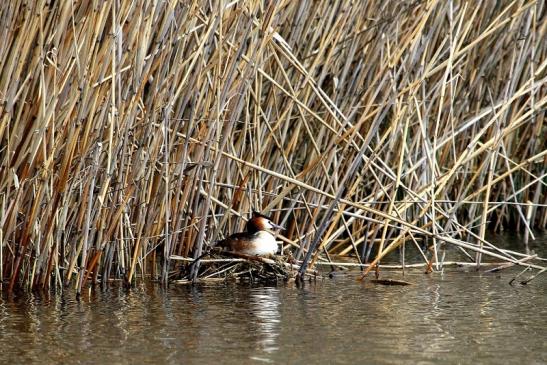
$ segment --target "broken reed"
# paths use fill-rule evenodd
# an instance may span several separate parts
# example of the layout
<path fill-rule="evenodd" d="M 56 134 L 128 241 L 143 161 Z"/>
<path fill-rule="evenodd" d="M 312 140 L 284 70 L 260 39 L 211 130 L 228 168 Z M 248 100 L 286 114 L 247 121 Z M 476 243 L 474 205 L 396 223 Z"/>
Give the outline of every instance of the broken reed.
<path fill-rule="evenodd" d="M 79 291 L 89 281 L 151 276 L 166 281 L 175 265 L 170 256 L 196 257 L 216 240 L 243 227 L 243 216 L 252 209 L 263 210 L 288 227 L 283 237 L 285 252 L 304 262 L 302 270 L 333 253 L 354 256 L 356 261 L 377 263 L 388 251 L 411 244 L 435 270 L 453 249 L 479 265 L 486 255 L 514 263 L 528 256 L 499 249 L 483 239 L 487 226 L 497 230 L 510 226 L 533 237 L 532 228 L 545 228 L 547 221 L 545 121 L 546 96 L 546 9 L 543 1 L 487 1 L 476 4 L 460 1 L 263 1 L 75 1 L 35 2 L 14 0 L 0 4 L 0 205 L 1 279 L 11 287 L 44 288 L 73 283 Z M 541 269 L 536 258 L 524 261 Z"/>

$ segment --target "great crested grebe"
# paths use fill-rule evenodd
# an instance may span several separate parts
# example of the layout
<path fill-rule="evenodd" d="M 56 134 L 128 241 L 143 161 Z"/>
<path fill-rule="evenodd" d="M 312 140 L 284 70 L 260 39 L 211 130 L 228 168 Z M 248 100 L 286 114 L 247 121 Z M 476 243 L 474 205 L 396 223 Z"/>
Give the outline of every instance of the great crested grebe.
<path fill-rule="evenodd" d="M 284 229 L 283 227 L 273 223 L 269 217 L 253 211 L 252 216 L 246 224 L 246 232 L 242 232 L 236 233 L 218 242 L 216 246 L 221 247 L 233 252 L 248 255 L 254 255 L 259 256 L 272 255 L 276 253 L 278 249 L 276 241 L 274 236 L 270 230 L 276 229 Z"/>

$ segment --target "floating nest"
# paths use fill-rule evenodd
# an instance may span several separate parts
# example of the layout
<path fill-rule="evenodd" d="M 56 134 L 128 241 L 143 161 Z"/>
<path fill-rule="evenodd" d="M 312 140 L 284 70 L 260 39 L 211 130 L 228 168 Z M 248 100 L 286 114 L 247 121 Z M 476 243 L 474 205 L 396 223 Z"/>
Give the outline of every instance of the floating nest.
<path fill-rule="evenodd" d="M 205 258 L 201 259 L 196 262 L 187 262 L 181 265 L 178 275 L 173 282 L 184 284 L 184 283 L 229 281 L 238 281 L 277 284 L 275 283 L 291 281 L 297 278 L 300 266 L 294 263 L 292 257 L 288 256 L 279 256 L 265 257 L 251 256 L 227 252 L 223 252 L 218 254 L 212 254 Z M 308 278 L 315 278 L 320 275 L 314 270 L 307 270 L 305 276 Z M 192 270 L 197 263 L 198 272 L 194 280 L 192 277 Z"/>

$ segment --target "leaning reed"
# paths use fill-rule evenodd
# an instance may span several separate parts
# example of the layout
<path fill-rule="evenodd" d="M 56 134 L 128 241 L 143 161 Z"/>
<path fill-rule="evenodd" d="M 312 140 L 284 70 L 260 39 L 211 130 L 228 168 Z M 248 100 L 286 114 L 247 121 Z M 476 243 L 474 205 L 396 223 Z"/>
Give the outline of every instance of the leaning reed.
<path fill-rule="evenodd" d="M 129 282 L 148 275 L 166 281 L 175 266 L 171 256 L 196 257 L 222 235 L 242 228 L 242 218 L 252 209 L 265 211 L 287 226 L 284 251 L 303 261 L 302 270 L 332 254 L 353 255 L 356 261 L 375 264 L 394 248 L 415 247 L 434 270 L 440 268 L 446 254 L 456 251 L 477 265 L 487 256 L 514 263 L 528 256 L 500 249 L 484 240 L 487 228 L 515 228 L 533 238 L 533 227 L 544 229 L 547 224 L 545 113 L 547 98 L 547 26 L 544 1 L 485 1 L 479 6 L 465 1 L 143 1 L 60 1 L 50 2 L 14 0 L 0 4 L 0 264 L 0 278 L 12 287 L 47 288 L 72 283 L 78 291 L 89 281 L 123 278 Z M 536 257 L 518 263 L 541 269 Z"/>

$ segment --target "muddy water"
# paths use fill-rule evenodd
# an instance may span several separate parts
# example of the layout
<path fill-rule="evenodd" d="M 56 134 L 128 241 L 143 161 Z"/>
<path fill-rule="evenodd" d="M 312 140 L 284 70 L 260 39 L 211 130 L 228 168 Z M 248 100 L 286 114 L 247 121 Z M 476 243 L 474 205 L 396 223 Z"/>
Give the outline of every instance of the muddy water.
<path fill-rule="evenodd" d="M 9 298 L 3 292 L 0 302 L 0 364 L 162 364 L 256 363 L 301 364 L 318 363 L 421 364 L 455 363 L 508 364 L 547 364 L 547 275 L 541 276 L 526 286 L 507 284 L 518 270 L 490 274 L 455 269 L 426 276 L 420 270 L 408 272 L 404 278 L 415 285 L 402 287 L 363 284 L 345 276 L 322 280 L 299 287 L 293 285 L 261 286 L 246 284 L 219 284 L 208 286 L 172 286 L 166 290 L 154 285 L 143 285 L 131 290 L 113 286 L 104 291 L 98 290 L 88 292 L 78 301 L 70 291 L 60 295 L 20 294 Z M 402 279 L 399 273 L 385 273 L 386 277 Z"/>

